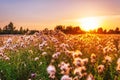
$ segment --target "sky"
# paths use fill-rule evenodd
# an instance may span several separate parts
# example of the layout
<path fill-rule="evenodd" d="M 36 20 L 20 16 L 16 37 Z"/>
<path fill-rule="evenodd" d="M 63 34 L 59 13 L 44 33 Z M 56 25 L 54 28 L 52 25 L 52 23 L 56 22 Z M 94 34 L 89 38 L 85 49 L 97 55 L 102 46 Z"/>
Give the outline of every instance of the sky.
<path fill-rule="evenodd" d="M 4 27 L 6 25 L 10 23 L 8 22 L 13 22 L 16 27 L 18 28 L 22 26 L 22 27 L 32 29 L 43 29 L 47 27 L 47 28 L 52 29 L 57 25 L 69 25 L 78 26 L 81 24 L 75 20 L 82 18 L 94 16 L 102 18 L 102 22 L 101 25 L 103 28 L 110 29 L 114 29 L 115 27 L 119 27 L 120 29 L 120 0 L 0 0 L 0 27 Z"/>

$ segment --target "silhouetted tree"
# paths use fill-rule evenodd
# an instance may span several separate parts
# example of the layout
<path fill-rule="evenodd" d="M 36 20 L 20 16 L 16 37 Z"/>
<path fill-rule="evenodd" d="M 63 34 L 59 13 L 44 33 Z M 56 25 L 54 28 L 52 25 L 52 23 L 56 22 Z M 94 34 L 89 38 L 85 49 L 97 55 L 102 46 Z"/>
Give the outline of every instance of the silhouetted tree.
<path fill-rule="evenodd" d="M 56 26 L 54 29 L 57 30 L 63 31 L 65 28 L 65 26 L 61 25 Z"/>
<path fill-rule="evenodd" d="M 0 27 L 0 34 L 2 34 L 2 29 Z"/>
<path fill-rule="evenodd" d="M 106 28 L 103 32 L 105 35 L 107 32 Z"/>
<path fill-rule="evenodd" d="M 71 34 L 73 29 L 73 27 L 71 26 L 67 26 L 65 32 L 69 34 Z"/>
<path fill-rule="evenodd" d="M 102 34 L 103 32 L 103 30 L 101 26 L 99 29 L 98 27 L 97 33 Z"/>
<path fill-rule="evenodd" d="M 15 28 L 12 22 L 9 23 L 9 24 L 2 28 L 4 29 L 1 29 L 0 27 L 0 34 L 24 34 L 28 32 L 29 31 L 28 27 L 27 29 L 23 29 L 23 27 L 20 27 L 19 31 L 17 28 L 16 30 L 16 26 Z M 32 29 L 31 34 L 35 32 L 37 32 L 37 30 L 33 30 Z"/>
<path fill-rule="evenodd" d="M 7 24 L 4 28 L 3 26 L 3 32 L 2 30 L 3 34 L 7 34 L 8 33 L 7 30 Z"/>
<path fill-rule="evenodd" d="M 111 28 L 108 32 L 108 34 L 114 34 L 114 30 L 112 29 Z"/>
<path fill-rule="evenodd" d="M 10 22 L 7 27 L 7 31 L 11 34 L 14 33 L 15 28 L 12 22 Z"/>
<path fill-rule="evenodd" d="M 23 34 L 27 33 L 29 30 L 28 28 L 23 30 Z"/>
<path fill-rule="evenodd" d="M 36 32 L 38 32 L 38 30 L 30 30 L 27 28 L 28 29 L 23 29 L 23 27 L 20 27 L 19 31 L 17 28 L 16 30 L 16 26 L 15 28 L 12 22 L 9 23 L 9 24 L 2 28 L 4 29 L 1 29 L 0 27 L 0 34 L 32 34 Z M 74 27 L 72 26 L 68 26 L 58 25 L 53 29 L 59 32 L 59 30 L 67 34 L 79 34 L 86 33 L 86 31 L 82 30 L 81 29 L 79 26 Z M 104 31 L 102 27 L 101 27 L 95 30 L 90 30 L 89 33 L 97 34 L 95 33 L 102 34 L 120 34 L 120 31 L 118 27 L 117 26 L 115 30 L 111 29 L 107 31 L 106 28 Z M 45 34 L 49 34 L 49 31 L 47 28 L 42 31 L 47 32 L 48 30 L 48 33 Z"/>
<path fill-rule="evenodd" d="M 13 34 L 15 29 L 15 28 L 12 22 L 11 22 L 3 28 L 3 33 L 8 34 Z"/>
<path fill-rule="evenodd" d="M 115 32 L 115 34 L 119 34 L 120 32 L 118 27 L 116 27 Z"/>
<path fill-rule="evenodd" d="M 19 32 L 19 34 L 24 34 L 23 27 L 20 27 Z"/>
<path fill-rule="evenodd" d="M 74 34 L 78 34 L 79 30 L 80 32 L 80 27 L 79 26 L 73 27 L 72 33 L 73 32 Z"/>
<path fill-rule="evenodd" d="M 35 33 L 36 32 L 40 32 L 37 30 L 30 30 L 29 33 L 29 35 L 31 35 Z"/>

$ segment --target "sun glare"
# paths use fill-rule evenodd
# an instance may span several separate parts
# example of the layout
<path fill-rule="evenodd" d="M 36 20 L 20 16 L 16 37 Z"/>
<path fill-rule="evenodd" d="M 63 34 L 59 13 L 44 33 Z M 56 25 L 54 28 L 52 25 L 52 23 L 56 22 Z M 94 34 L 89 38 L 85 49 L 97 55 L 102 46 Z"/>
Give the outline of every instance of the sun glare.
<path fill-rule="evenodd" d="M 88 18 L 83 18 L 79 20 L 81 28 L 86 31 L 92 30 L 97 28 L 100 27 L 100 23 L 99 18 L 95 17 L 86 17 Z"/>

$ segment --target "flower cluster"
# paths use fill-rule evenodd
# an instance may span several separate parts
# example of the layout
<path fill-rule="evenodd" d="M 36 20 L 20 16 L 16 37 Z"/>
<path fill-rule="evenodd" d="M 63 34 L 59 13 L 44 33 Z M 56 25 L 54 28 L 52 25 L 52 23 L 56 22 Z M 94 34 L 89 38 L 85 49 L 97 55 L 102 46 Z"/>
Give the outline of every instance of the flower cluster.
<path fill-rule="evenodd" d="M 41 70 L 42 71 L 45 72 L 43 76 L 49 75 L 49 79 L 58 80 L 85 80 L 103 80 L 106 75 L 110 76 L 109 80 L 114 80 L 113 78 L 117 77 L 118 78 L 120 77 L 118 74 L 116 77 L 116 73 L 120 71 L 120 44 L 120 36 L 99 35 L 89 34 L 85 34 L 75 35 L 65 34 L 60 31 L 56 30 L 50 30 L 46 29 L 38 32 L 33 35 L 14 36 L 7 38 L 4 39 L 1 43 L 2 43 L 0 47 L 0 58 L 1 62 L 9 64 L 6 66 L 12 66 L 10 65 L 14 64 L 11 60 L 20 61 L 20 64 L 16 63 L 12 68 L 17 66 L 22 66 L 22 68 L 26 68 L 30 67 L 31 69 L 29 69 L 27 76 L 28 77 L 32 79 L 33 78 L 37 78 L 42 75 Z M 31 67 L 31 65 L 35 65 L 32 68 Z M 28 64 L 29 61 L 32 63 Z M 28 61 L 24 61 L 28 59 L 29 59 Z M 6 70 L 6 68 L 4 72 L 8 71 Z M 26 59 L 21 59 L 21 58 L 25 58 Z M 21 67 L 20 70 L 22 70 Z M 3 73 L 2 73 L 0 74 L 5 74 Z M 21 51 L 26 51 L 24 52 Z M 44 80 L 47 78 L 43 79 Z"/>

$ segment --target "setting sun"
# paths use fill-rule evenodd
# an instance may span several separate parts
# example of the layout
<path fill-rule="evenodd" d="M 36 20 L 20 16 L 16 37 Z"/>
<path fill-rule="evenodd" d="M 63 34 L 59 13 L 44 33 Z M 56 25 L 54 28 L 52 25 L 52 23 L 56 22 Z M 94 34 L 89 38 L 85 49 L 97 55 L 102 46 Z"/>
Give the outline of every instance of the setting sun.
<path fill-rule="evenodd" d="M 100 23 L 100 22 L 99 18 L 95 17 L 86 17 L 88 18 L 83 18 L 79 20 L 80 24 L 82 28 L 83 29 L 87 31 L 95 29 L 99 27 Z"/>

